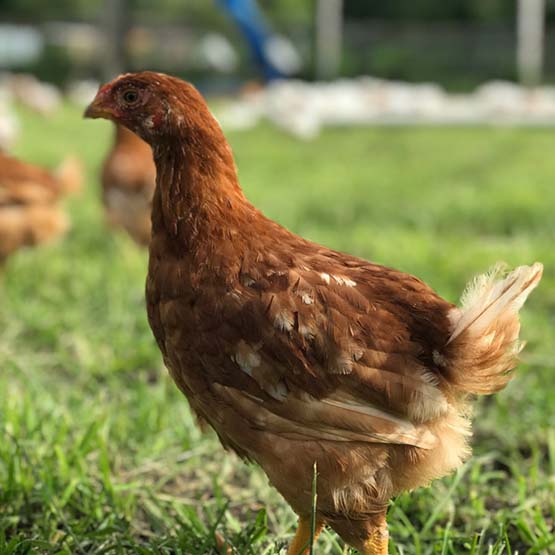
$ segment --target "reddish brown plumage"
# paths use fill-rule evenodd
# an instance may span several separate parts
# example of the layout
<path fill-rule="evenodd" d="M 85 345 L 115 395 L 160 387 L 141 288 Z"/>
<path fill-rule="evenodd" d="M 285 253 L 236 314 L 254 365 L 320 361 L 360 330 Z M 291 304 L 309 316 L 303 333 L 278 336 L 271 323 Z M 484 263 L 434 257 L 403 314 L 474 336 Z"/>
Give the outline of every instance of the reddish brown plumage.
<path fill-rule="evenodd" d="M 53 172 L 0 153 L 0 262 L 21 247 L 35 245 L 49 241 L 63 234 L 68 229 L 68 221 L 59 203 L 63 194 L 76 190 L 81 186 L 81 166 L 76 160 L 69 158 L 61 164 L 57 171 Z"/>
<path fill-rule="evenodd" d="M 492 280 L 479 283 L 460 310 L 444 300 L 417 278 L 304 240 L 265 217 L 249 203 L 240 189 L 231 150 L 200 94 L 191 85 L 167 76 L 147 72 L 122 76 L 103 88 L 86 113 L 92 117 L 109 117 L 130 127 L 152 145 L 158 174 L 153 204 L 149 271 L 146 290 L 149 321 L 169 371 L 196 411 L 213 426 L 225 446 L 261 465 L 273 483 L 300 516 L 302 525 L 290 553 L 304 545 L 311 504 L 311 482 L 314 461 L 319 469 L 317 520 L 330 524 L 346 541 L 370 555 L 387 553 L 386 507 L 389 499 L 400 491 L 422 485 L 455 469 L 468 454 L 467 394 L 477 390 L 476 381 L 502 383 L 515 363 L 518 309 L 541 275 L 541 266 L 519 269 L 500 284 L 512 294 L 498 296 Z M 480 301 L 491 304 L 484 314 L 476 305 Z M 484 385 L 482 391 L 498 388 Z"/>
<path fill-rule="evenodd" d="M 102 174 L 102 193 L 103 201 L 109 221 L 112 225 L 122 227 L 138 244 L 147 246 L 150 240 L 152 196 L 154 192 L 156 177 L 156 169 L 153 161 L 151 147 L 137 136 L 122 125 L 116 125 L 115 130 L 115 138 L 113 147 L 110 151 L 104 163 Z"/>

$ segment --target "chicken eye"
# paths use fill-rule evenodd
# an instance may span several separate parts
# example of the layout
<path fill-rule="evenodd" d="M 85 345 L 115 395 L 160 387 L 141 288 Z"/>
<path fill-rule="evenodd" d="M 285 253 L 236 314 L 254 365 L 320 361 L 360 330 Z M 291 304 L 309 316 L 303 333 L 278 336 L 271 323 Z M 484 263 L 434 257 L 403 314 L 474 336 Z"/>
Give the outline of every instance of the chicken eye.
<path fill-rule="evenodd" d="M 138 101 L 139 96 L 137 91 L 132 89 L 125 91 L 122 95 L 123 101 L 127 104 L 133 104 Z"/>

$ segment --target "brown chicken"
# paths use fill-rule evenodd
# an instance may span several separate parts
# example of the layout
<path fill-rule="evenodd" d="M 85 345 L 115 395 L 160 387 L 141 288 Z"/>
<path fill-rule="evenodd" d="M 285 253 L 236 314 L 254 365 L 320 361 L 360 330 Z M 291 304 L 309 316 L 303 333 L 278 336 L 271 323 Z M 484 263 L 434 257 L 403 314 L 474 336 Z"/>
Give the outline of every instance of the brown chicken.
<path fill-rule="evenodd" d="M 240 188 L 231 149 L 200 94 L 192 85 L 165 75 L 147 72 L 121 76 L 100 89 L 85 115 L 108 118 L 129 127 L 152 145 L 158 175 L 152 214 L 153 231 L 146 293 L 150 324 L 170 373 L 193 407 L 214 428 L 224 446 L 259 465 L 299 516 L 300 524 L 288 554 L 304 554 L 310 541 L 311 487 L 314 462 L 318 472 L 317 532 L 327 523 L 347 542 L 367 555 L 384 555 L 388 549 L 386 510 L 390 498 L 455 470 L 469 454 L 469 402 L 474 394 L 491 394 L 506 386 L 520 351 L 518 311 L 541 277 L 542 266 L 520 267 L 503 278 L 496 271 L 477 279 L 465 292 L 460 309 L 448 302 L 415 277 L 306 241 L 263 216 L 245 197 Z"/>
<path fill-rule="evenodd" d="M 68 220 L 59 202 L 64 194 L 78 190 L 82 181 L 82 172 L 80 163 L 72 157 L 65 160 L 56 171 L 52 172 L 16 159 L 0 152 L 0 265 L 12 253 L 22 247 L 35 245 L 49 241 L 63 234 L 69 228 Z"/>
<path fill-rule="evenodd" d="M 139 245 L 148 245 L 151 233 L 151 208 L 156 179 L 156 170 L 153 160 L 150 146 L 124 126 L 118 124 L 115 129 L 115 143 L 104 163 L 102 174 L 103 200 L 111 225 L 123 227 Z"/>

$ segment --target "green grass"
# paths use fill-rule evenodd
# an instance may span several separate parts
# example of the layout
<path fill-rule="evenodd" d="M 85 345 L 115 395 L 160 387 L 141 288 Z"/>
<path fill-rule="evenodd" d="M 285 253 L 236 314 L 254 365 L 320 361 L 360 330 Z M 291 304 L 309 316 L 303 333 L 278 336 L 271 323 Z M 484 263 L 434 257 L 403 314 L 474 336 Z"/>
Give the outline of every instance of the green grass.
<path fill-rule="evenodd" d="M 110 129 L 106 122 L 84 122 L 76 110 L 68 107 L 50 120 L 23 113 L 23 136 L 16 153 L 27 159 L 53 167 L 69 151 L 81 156 L 87 167 L 87 188 L 81 196 L 67 202 L 74 228 L 64 240 L 48 247 L 18 253 L 9 262 L 0 285 L 0 554 L 118 554 L 122 553 L 205 555 L 216 552 L 213 530 L 217 529 L 240 554 L 278 554 L 291 536 L 296 518 L 258 469 L 224 453 L 213 435 L 199 432 L 185 402 L 166 374 L 146 321 L 143 293 L 147 256 L 122 234 L 107 231 L 98 199 L 98 168 L 109 143 Z M 529 342 L 516 378 L 504 392 L 476 403 L 474 457 L 459 473 L 394 501 L 389 512 L 392 554 L 555 554 L 555 376 L 554 372 L 555 342 L 555 183 L 554 132 L 549 130 L 476 129 L 377 129 L 329 130 L 312 143 L 301 143 L 266 126 L 254 131 L 230 133 L 244 188 L 251 199 L 268 214 L 296 232 L 322 243 L 419 275 L 450 300 L 456 301 L 468 279 L 502 259 L 513 265 L 541 260 L 546 266 L 544 281 L 523 310 L 523 337 Z M 333 533 L 325 531 L 314 552 L 322 555 L 348 553 Z"/>

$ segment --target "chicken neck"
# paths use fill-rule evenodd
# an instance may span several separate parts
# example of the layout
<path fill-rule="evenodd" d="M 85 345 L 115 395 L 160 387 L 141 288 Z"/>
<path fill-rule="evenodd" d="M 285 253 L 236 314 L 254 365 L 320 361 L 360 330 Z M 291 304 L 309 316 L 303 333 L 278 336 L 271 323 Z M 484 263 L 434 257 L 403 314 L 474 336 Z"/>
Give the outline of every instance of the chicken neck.
<path fill-rule="evenodd" d="M 152 218 L 153 234 L 163 233 L 179 254 L 194 258 L 193 262 L 204 265 L 208 259 L 215 261 L 225 258 L 219 265 L 229 267 L 232 258 L 239 260 L 246 247 L 253 239 L 253 228 L 262 216 L 246 199 L 239 185 L 235 166 L 231 150 L 225 139 L 199 131 L 199 133 L 190 133 L 179 142 L 158 143 L 153 149 L 157 172 L 157 185 L 154 197 Z"/>

